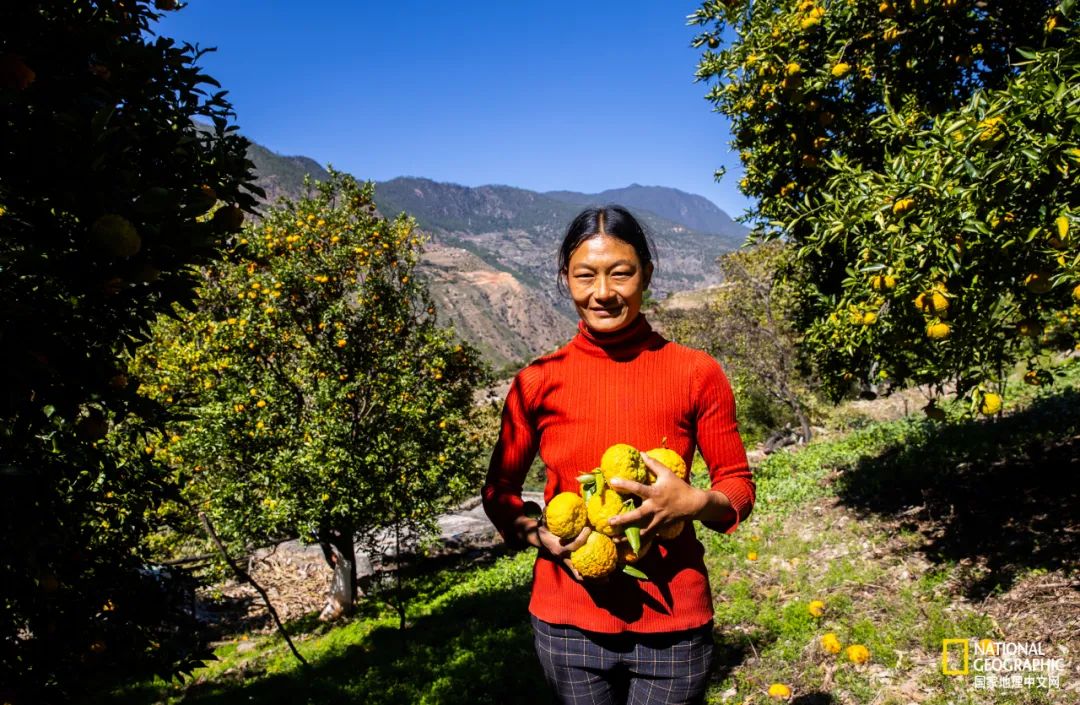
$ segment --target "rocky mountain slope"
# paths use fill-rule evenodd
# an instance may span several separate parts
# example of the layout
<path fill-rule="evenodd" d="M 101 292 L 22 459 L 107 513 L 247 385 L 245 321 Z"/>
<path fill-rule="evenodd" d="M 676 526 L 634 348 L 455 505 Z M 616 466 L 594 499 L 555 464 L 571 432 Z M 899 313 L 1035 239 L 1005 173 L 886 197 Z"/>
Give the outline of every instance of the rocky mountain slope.
<path fill-rule="evenodd" d="M 556 253 L 567 225 L 585 204 L 619 203 L 631 209 L 649 230 L 658 255 L 651 293 L 660 300 L 671 294 L 716 285 L 721 281 L 714 259 L 742 244 L 746 231 L 707 199 L 664 187 L 631 186 L 595 194 L 560 191 L 543 193 L 507 186 L 468 187 L 420 178 L 401 177 L 376 184 L 375 200 L 381 214 L 390 218 L 403 211 L 415 218 L 421 230 L 430 235 L 418 273 L 427 278 L 441 321 L 454 327 L 459 337 L 477 346 L 494 369 L 512 369 L 564 343 L 574 334 L 577 318 L 570 300 L 556 290 Z M 255 143 L 248 152 L 270 203 L 282 196 L 294 198 L 302 193 L 305 173 L 318 180 L 328 175 L 321 165 L 307 157 L 279 155 Z"/>

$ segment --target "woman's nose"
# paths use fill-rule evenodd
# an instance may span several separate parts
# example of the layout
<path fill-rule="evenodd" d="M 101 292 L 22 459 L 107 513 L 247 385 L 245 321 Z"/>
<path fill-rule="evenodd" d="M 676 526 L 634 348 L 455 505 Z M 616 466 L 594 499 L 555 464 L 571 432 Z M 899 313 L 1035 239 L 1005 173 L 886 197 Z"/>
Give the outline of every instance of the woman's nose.
<path fill-rule="evenodd" d="M 607 278 L 603 276 L 597 277 L 596 291 L 595 295 L 597 299 L 604 299 L 608 298 L 612 291 L 612 290 L 608 284 Z"/>

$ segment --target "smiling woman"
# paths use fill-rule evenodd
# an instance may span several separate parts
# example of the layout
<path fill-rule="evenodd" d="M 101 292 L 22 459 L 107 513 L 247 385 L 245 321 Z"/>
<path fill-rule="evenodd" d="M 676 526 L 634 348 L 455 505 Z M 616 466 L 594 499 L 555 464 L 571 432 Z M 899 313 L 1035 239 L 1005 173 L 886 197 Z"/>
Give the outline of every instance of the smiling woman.
<path fill-rule="evenodd" d="M 691 527 L 694 519 L 713 530 L 731 533 L 752 509 L 755 489 L 736 424 L 732 390 L 717 361 L 707 354 L 667 340 L 652 330 L 640 308 L 654 270 L 652 249 L 640 223 L 621 206 L 585 209 L 569 226 L 559 252 L 559 284 L 570 294 L 580 318 L 577 335 L 566 346 L 529 364 L 516 375 L 504 404 L 501 433 L 492 455 L 483 494 L 485 511 L 510 545 L 538 547 L 530 605 L 537 654 L 558 702 L 700 703 L 708 681 L 712 648 L 712 595 L 703 559 L 704 549 Z M 641 456 L 655 480 L 648 484 L 612 478 L 609 485 L 621 495 L 637 495 L 636 508 L 609 519 L 609 525 L 638 525 L 642 542 L 652 541 L 655 548 L 634 563 L 650 578 L 641 582 L 618 571 L 603 579 L 584 578 L 571 561 L 572 552 L 589 542 L 590 528 L 567 540 L 554 535 L 544 523 L 526 515 L 521 497 L 522 483 L 538 452 L 547 470 L 546 501 L 563 492 L 579 493 L 578 475 L 591 471 L 613 444 L 627 444 L 639 450 L 659 447 L 663 442 L 688 467 L 699 449 L 710 475 L 710 489 L 696 489 L 654 458 Z"/>
<path fill-rule="evenodd" d="M 595 331 L 610 333 L 621 329 L 633 321 L 639 313 L 644 292 L 648 288 L 653 270 L 652 253 L 644 231 L 630 213 L 617 205 L 606 208 L 591 208 L 582 212 L 570 226 L 559 253 L 559 285 L 566 279 L 570 295 L 582 320 Z M 608 228 L 623 237 L 608 235 Z"/>

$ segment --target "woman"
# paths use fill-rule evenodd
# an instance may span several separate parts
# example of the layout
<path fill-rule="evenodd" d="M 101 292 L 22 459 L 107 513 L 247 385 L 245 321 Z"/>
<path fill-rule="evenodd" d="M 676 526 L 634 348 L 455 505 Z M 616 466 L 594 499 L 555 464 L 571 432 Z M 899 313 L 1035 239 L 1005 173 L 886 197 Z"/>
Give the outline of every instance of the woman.
<path fill-rule="evenodd" d="M 569 703 L 700 703 L 707 685 L 712 649 L 712 600 L 702 549 L 689 520 L 698 520 L 711 529 L 730 534 L 753 508 L 755 490 L 736 423 L 732 391 L 718 363 L 708 354 L 668 341 L 653 330 L 639 309 L 653 273 L 653 256 L 643 228 L 625 208 L 612 206 L 586 209 L 570 224 L 559 252 L 559 284 L 565 284 L 579 314 L 578 333 L 566 346 L 531 363 L 515 376 L 504 405 L 500 436 L 493 452 L 483 493 L 485 511 L 509 545 L 538 547 L 530 605 L 537 652 L 557 701 Z M 611 520 L 613 524 L 638 524 L 643 542 L 652 536 L 655 547 L 636 564 L 650 579 L 642 582 L 618 572 L 604 581 L 583 580 L 570 562 L 570 553 L 585 542 L 589 527 L 573 540 L 561 540 L 524 512 L 520 490 L 537 451 L 547 467 L 546 501 L 562 491 L 579 491 L 577 476 L 596 468 L 606 447 L 625 442 L 644 452 L 665 442 L 690 466 L 697 447 L 709 468 L 711 490 L 696 489 L 649 456 L 643 458 L 656 479 L 651 485 L 612 481 L 621 492 L 639 495 L 641 506 Z M 684 520 L 688 526 L 672 540 L 658 539 L 659 528 Z"/>

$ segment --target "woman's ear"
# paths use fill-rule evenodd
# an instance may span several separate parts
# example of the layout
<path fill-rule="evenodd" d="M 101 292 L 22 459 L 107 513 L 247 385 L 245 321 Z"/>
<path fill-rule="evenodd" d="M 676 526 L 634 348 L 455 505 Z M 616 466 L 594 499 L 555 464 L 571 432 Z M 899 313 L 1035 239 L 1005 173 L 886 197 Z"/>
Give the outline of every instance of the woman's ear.
<path fill-rule="evenodd" d="M 644 289 L 648 289 L 650 285 L 653 271 L 653 262 L 648 262 L 645 268 Z"/>

